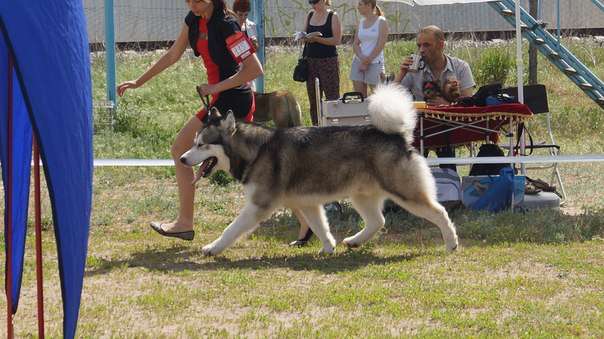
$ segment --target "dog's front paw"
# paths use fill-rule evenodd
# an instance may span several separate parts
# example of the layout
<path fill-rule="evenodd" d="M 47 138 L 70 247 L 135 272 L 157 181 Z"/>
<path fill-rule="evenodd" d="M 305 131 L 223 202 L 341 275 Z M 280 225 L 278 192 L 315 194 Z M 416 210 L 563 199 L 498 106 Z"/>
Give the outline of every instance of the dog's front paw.
<path fill-rule="evenodd" d="M 360 246 L 361 244 L 355 241 L 354 238 L 355 237 L 349 237 L 344 239 L 343 239 L 342 243 L 345 245 L 349 248 L 356 248 Z"/>
<path fill-rule="evenodd" d="M 446 246 L 447 252 L 454 252 L 458 250 L 459 248 L 458 239 L 456 235 L 454 238 L 448 241 L 447 240 Z"/>
<path fill-rule="evenodd" d="M 331 246 L 326 246 L 328 247 L 323 247 L 319 252 L 320 255 L 331 255 L 335 253 L 335 247 Z"/>
<path fill-rule="evenodd" d="M 212 243 L 207 245 L 202 248 L 202 254 L 205 256 L 215 256 L 221 253 L 223 251 L 214 243 Z"/>
<path fill-rule="evenodd" d="M 211 245 L 207 245 L 202 248 L 202 254 L 205 256 L 213 256 L 217 254 L 213 252 L 213 246 Z"/>

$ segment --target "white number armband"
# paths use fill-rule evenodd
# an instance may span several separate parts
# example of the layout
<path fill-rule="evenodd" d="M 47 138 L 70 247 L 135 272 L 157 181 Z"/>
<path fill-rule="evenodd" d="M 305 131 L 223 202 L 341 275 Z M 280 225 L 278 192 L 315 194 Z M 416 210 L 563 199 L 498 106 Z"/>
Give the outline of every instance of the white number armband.
<path fill-rule="evenodd" d="M 235 60 L 240 63 L 255 52 L 255 48 L 249 38 L 242 32 L 236 32 L 236 33 L 228 37 L 226 41 L 227 48 Z"/>

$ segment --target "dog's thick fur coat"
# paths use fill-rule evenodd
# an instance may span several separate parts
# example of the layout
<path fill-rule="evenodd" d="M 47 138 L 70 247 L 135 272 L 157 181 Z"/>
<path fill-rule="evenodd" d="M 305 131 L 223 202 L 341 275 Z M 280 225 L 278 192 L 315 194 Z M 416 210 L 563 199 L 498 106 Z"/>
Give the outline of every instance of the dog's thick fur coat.
<path fill-rule="evenodd" d="M 275 129 L 236 122 L 232 113 L 225 117 L 215 110 L 211 111 L 208 123 L 197 135 L 194 146 L 182 156 L 181 161 L 190 166 L 201 163 L 205 176 L 216 168 L 226 169 L 245 186 L 246 203 L 239 215 L 224 231 L 218 239 L 202 248 L 205 255 L 218 255 L 243 235 L 253 231 L 261 221 L 269 217 L 276 208 L 285 207 L 298 210 L 323 244 L 322 252 L 332 253 L 337 243 L 330 232 L 323 207 L 324 203 L 349 198 L 365 222 L 365 228 L 356 234 L 343 240 L 344 244 L 350 247 L 360 246 L 371 238 L 384 224 L 382 210 L 384 199 L 389 198 L 408 211 L 433 223 L 441 229 L 447 250 L 454 251 L 458 245 L 456 230 L 445 209 L 437 202 L 435 183 L 424 158 L 411 147 L 416 115 L 409 94 L 397 85 L 378 86 L 376 93 L 368 98 L 372 125 Z"/>

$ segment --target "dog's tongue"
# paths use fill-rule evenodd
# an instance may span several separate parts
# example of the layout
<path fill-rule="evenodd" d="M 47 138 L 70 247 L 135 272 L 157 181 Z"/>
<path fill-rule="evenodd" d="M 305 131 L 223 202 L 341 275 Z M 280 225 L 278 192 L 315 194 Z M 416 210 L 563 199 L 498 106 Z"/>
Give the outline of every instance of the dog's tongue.
<path fill-rule="evenodd" d="M 205 170 L 206 165 L 205 162 L 209 160 L 204 160 L 199 166 L 196 173 L 192 183 L 194 185 L 203 177 Z"/>
<path fill-rule="evenodd" d="M 201 162 L 195 175 L 193 182 L 193 184 L 195 184 L 203 177 L 205 177 L 208 172 L 208 169 L 212 170 L 211 169 L 215 163 L 215 158 L 211 157 Z"/>
<path fill-rule="evenodd" d="M 194 186 L 203 176 L 203 171 L 201 166 L 200 166 L 197 171 L 193 180 L 192 183 Z"/>

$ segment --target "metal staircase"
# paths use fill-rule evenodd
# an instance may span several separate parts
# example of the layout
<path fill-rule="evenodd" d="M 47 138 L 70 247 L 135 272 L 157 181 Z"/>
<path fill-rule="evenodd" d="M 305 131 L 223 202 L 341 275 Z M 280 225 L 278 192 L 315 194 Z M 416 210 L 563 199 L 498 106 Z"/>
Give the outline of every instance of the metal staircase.
<path fill-rule="evenodd" d="M 544 29 L 542 23 L 538 21 L 521 8 L 521 18 L 523 35 L 530 43 L 535 45 L 542 54 L 568 77 L 572 81 L 601 107 L 604 109 L 604 83 L 582 63 L 552 35 Z M 514 0 L 499 0 L 489 4 L 511 24 L 515 26 L 515 4 Z M 604 4 L 599 0 L 592 0 L 597 6 L 604 10 Z"/>
<path fill-rule="evenodd" d="M 593 3 L 603 11 L 604 11 L 604 2 L 603 2 L 600 0 L 592 0 Z"/>

